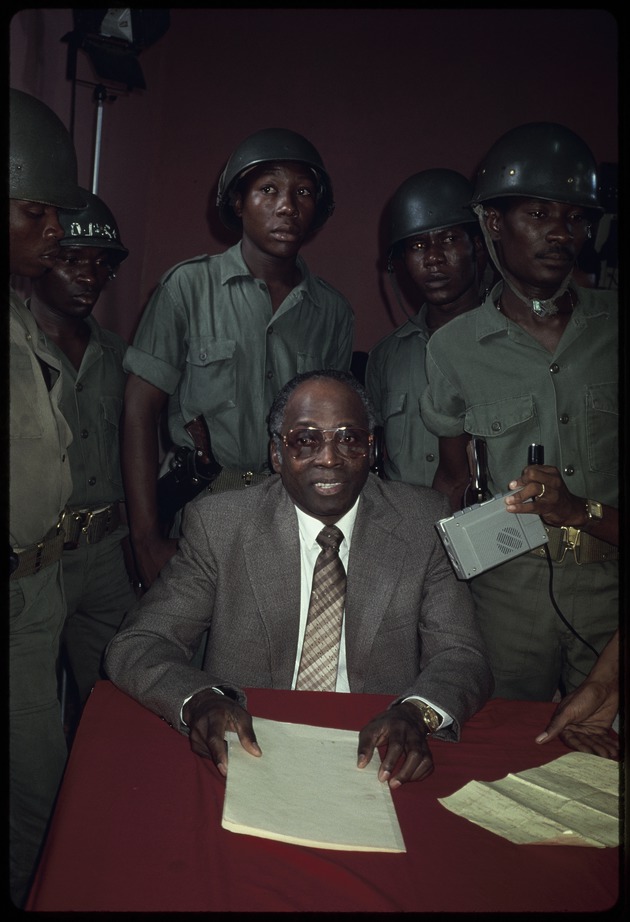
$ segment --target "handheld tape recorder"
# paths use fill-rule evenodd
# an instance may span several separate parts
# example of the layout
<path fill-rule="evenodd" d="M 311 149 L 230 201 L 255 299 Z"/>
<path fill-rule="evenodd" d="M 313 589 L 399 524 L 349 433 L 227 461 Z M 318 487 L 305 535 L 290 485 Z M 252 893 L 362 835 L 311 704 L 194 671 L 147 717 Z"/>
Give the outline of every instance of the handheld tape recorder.
<path fill-rule="evenodd" d="M 516 493 L 517 489 L 496 495 L 485 501 L 463 508 L 447 518 L 439 520 L 435 525 L 458 578 L 469 579 L 508 560 L 548 543 L 548 536 L 543 523 L 539 515 L 509 513 L 503 501 L 504 497 Z"/>

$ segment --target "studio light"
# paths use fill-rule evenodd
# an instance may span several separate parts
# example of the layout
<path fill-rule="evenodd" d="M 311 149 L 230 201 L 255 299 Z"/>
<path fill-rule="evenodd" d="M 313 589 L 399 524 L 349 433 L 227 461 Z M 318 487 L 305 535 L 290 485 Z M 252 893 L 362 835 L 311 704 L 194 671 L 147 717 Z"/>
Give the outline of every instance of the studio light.
<path fill-rule="evenodd" d="M 74 138 L 74 130 L 77 84 L 93 86 L 93 99 L 97 106 L 94 149 L 94 159 L 91 191 L 97 195 L 98 189 L 103 111 L 104 103 L 115 101 L 122 86 L 128 93 L 134 89 L 147 89 L 140 64 L 137 59 L 140 52 L 163 36 L 170 24 L 170 12 L 166 10 L 141 10 L 127 8 L 123 9 L 73 9 L 74 30 L 63 36 L 61 41 L 68 43 L 67 77 L 72 83 L 72 102 L 70 132 Z M 97 78 L 97 82 L 77 79 L 77 63 L 79 50 L 87 54 Z"/>
<path fill-rule="evenodd" d="M 170 10 L 143 10 L 126 8 L 122 9 L 99 9 L 73 10 L 74 30 L 61 38 L 69 45 L 67 78 L 74 80 L 76 76 L 76 63 L 77 53 L 80 49 L 86 53 L 98 78 L 109 83 L 122 84 L 129 90 L 136 88 L 145 89 L 146 83 L 138 59 L 140 52 L 151 45 L 164 35 L 170 24 Z"/>

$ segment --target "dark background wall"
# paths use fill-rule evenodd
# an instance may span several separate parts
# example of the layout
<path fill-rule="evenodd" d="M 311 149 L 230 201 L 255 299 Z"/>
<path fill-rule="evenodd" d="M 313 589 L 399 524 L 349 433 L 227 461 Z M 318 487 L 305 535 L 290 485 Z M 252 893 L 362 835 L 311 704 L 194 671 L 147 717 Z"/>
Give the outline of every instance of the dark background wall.
<path fill-rule="evenodd" d="M 356 314 L 356 349 L 366 350 L 405 319 L 388 282 L 384 262 L 384 208 L 397 186 L 412 173 L 437 166 L 459 170 L 472 178 L 481 156 L 502 133 L 526 121 L 560 121 L 586 139 L 599 163 L 618 163 L 618 36 L 616 19 L 606 10 L 375 9 L 232 9 L 171 9 L 167 32 L 137 55 L 147 88 L 128 91 L 123 84 L 110 84 L 102 112 L 98 193 L 116 214 L 130 256 L 94 311 L 101 323 L 129 339 L 159 275 L 178 261 L 201 253 L 221 251 L 236 240 L 218 223 L 214 203 L 218 178 L 232 149 L 247 135 L 263 127 L 287 127 L 306 135 L 318 148 L 332 178 L 337 205 L 333 217 L 302 251 L 312 270 L 339 288 L 350 299 Z M 68 44 L 61 40 L 75 28 L 72 9 L 27 9 L 14 13 L 7 27 L 11 85 L 41 98 L 73 129 L 81 183 L 91 189 L 98 120 L 93 86 L 101 82 L 84 50 L 77 53 L 77 85 L 67 78 Z"/>

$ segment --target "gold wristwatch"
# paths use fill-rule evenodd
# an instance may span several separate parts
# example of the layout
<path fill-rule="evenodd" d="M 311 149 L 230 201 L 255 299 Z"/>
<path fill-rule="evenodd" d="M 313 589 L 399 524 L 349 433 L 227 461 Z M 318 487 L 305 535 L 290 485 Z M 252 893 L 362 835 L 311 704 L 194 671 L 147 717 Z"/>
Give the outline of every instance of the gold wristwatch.
<path fill-rule="evenodd" d="M 442 719 L 435 710 L 423 701 L 416 698 L 408 698 L 404 701 L 412 704 L 421 712 L 421 716 L 429 734 L 437 731 L 442 723 Z"/>
<path fill-rule="evenodd" d="M 589 520 L 597 520 L 599 521 L 603 519 L 603 508 L 601 503 L 587 498 L 586 503 L 586 511 Z"/>

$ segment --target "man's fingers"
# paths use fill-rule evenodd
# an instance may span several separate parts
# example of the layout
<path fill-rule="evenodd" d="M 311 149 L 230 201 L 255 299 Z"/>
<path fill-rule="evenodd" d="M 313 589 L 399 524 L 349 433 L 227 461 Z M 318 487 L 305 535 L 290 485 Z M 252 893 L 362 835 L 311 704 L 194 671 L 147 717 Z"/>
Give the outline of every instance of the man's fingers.
<path fill-rule="evenodd" d="M 240 743 L 245 750 L 252 755 L 258 757 L 262 755 L 262 751 L 257 741 L 255 734 L 251 726 L 242 727 L 239 722 L 234 729 L 238 736 Z"/>
<path fill-rule="evenodd" d="M 365 745 L 359 746 L 358 750 L 357 765 L 360 768 L 364 768 L 368 765 L 372 758 L 374 750 L 374 747 L 370 745 L 371 746 Z"/>
<path fill-rule="evenodd" d="M 390 788 L 394 789 L 401 786 L 404 783 L 421 780 L 431 774 L 434 769 L 433 759 L 430 753 L 422 753 L 415 751 L 409 754 L 398 772 L 391 777 L 389 783 Z"/>
<path fill-rule="evenodd" d="M 572 749 L 583 752 L 597 755 L 604 758 L 617 759 L 619 755 L 619 746 L 618 741 L 606 733 L 582 733 L 571 728 L 566 728 L 560 735 L 561 740 Z"/>
<path fill-rule="evenodd" d="M 545 730 L 537 736 L 535 741 L 540 744 L 545 743 L 557 737 L 565 725 L 556 724 L 552 721 Z"/>

